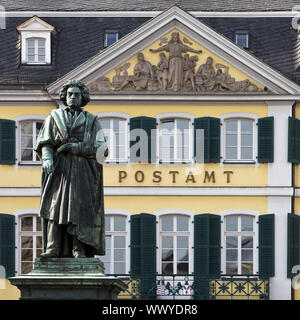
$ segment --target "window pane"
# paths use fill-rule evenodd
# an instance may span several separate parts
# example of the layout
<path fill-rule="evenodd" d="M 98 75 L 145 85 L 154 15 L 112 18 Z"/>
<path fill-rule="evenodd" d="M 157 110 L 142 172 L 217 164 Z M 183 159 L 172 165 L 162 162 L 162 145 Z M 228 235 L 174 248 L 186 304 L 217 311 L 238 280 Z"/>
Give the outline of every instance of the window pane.
<path fill-rule="evenodd" d="M 232 159 L 237 159 L 237 148 L 235 147 L 226 147 L 226 156 L 225 154 L 227 160 Z"/>
<path fill-rule="evenodd" d="M 253 237 L 251 236 L 247 237 L 242 237 L 242 248 L 253 248 Z"/>
<path fill-rule="evenodd" d="M 105 231 L 110 231 L 111 229 L 111 217 L 107 216 L 105 218 Z"/>
<path fill-rule="evenodd" d="M 231 146 L 236 147 L 237 145 L 237 135 L 235 134 L 226 134 L 226 147 L 233 147 Z"/>
<path fill-rule="evenodd" d="M 118 33 L 114 33 L 116 32 L 112 33 L 107 33 L 105 34 L 106 40 L 106 46 L 109 46 L 114 43 L 118 40 Z"/>
<path fill-rule="evenodd" d="M 163 249 L 162 252 L 162 261 L 173 261 L 174 257 L 173 252 L 173 250 L 165 249 Z"/>
<path fill-rule="evenodd" d="M 36 256 L 37 258 L 40 257 L 41 253 L 42 253 L 42 249 L 37 249 L 36 252 Z"/>
<path fill-rule="evenodd" d="M 226 263 L 226 273 L 229 274 L 237 274 L 238 272 L 238 264 L 236 263 Z"/>
<path fill-rule="evenodd" d="M 22 121 L 21 124 L 21 133 L 24 134 L 33 134 L 33 126 L 32 121 Z"/>
<path fill-rule="evenodd" d="M 111 270 L 110 272 L 111 268 L 111 263 L 106 263 L 104 262 L 105 269 L 105 273 L 107 274 L 111 274 Z"/>
<path fill-rule="evenodd" d="M 34 56 L 35 54 L 35 49 L 33 48 L 28 48 L 28 56 Z"/>
<path fill-rule="evenodd" d="M 241 231 L 253 231 L 253 218 L 251 217 L 241 217 Z"/>
<path fill-rule="evenodd" d="M 236 249 L 227 249 L 226 252 L 226 261 L 237 261 L 238 259 L 238 250 Z"/>
<path fill-rule="evenodd" d="M 165 274 L 173 274 L 173 263 L 162 263 L 162 273 Z"/>
<path fill-rule="evenodd" d="M 40 217 L 36 217 L 36 231 L 42 231 L 41 222 L 41 218 Z"/>
<path fill-rule="evenodd" d="M 114 217 L 114 231 L 126 231 L 126 218 L 124 217 Z"/>
<path fill-rule="evenodd" d="M 252 147 L 253 137 L 252 135 L 246 134 L 242 134 L 241 137 L 241 146 L 243 146 Z"/>
<path fill-rule="evenodd" d="M 252 147 L 242 147 L 241 150 L 241 158 L 242 160 L 251 159 L 253 158 L 253 151 Z"/>
<path fill-rule="evenodd" d="M 170 120 L 172 121 L 166 121 L 162 122 L 161 129 L 162 127 L 162 133 L 167 134 L 173 133 L 174 131 L 174 120 Z"/>
<path fill-rule="evenodd" d="M 103 119 L 99 121 L 102 128 L 103 129 L 109 129 L 110 127 L 110 120 L 108 119 Z"/>
<path fill-rule="evenodd" d="M 22 236 L 21 239 L 21 247 L 24 248 L 33 248 L 33 237 L 31 236 Z"/>
<path fill-rule="evenodd" d="M 177 231 L 188 231 L 189 229 L 188 225 L 189 219 L 190 218 L 186 217 L 178 216 L 177 219 Z"/>
<path fill-rule="evenodd" d="M 177 274 L 188 274 L 188 263 L 178 263 L 177 266 Z"/>
<path fill-rule="evenodd" d="M 125 248 L 125 236 L 115 236 L 114 239 L 114 247 L 117 248 Z"/>
<path fill-rule="evenodd" d="M 21 265 L 21 272 L 22 274 L 26 274 L 30 272 L 31 270 L 32 272 L 33 266 L 32 262 L 22 262 Z"/>
<path fill-rule="evenodd" d="M 173 226 L 174 221 L 173 216 L 166 216 L 168 217 L 164 217 L 160 218 L 162 219 L 161 223 L 162 221 L 162 231 L 174 231 L 174 224 Z"/>
<path fill-rule="evenodd" d="M 22 149 L 21 160 L 24 161 L 32 161 L 33 159 L 33 150 L 31 149 L 24 149 L 23 151 Z"/>
<path fill-rule="evenodd" d="M 188 261 L 189 259 L 189 254 L 188 249 L 178 249 L 177 252 L 177 261 Z"/>
<path fill-rule="evenodd" d="M 238 217 L 236 216 L 232 216 L 230 217 L 226 217 L 226 231 L 238 231 Z"/>
<path fill-rule="evenodd" d="M 21 148 L 24 149 L 33 148 L 33 140 L 32 136 L 22 136 L 21 139 L 22 139 L 21 144 Z"/>
<path fill-rule="evenodd" d="M 28 48 L 34 48 L 35 44 L 35 40 L 27 40 Z"/>
<path fill-rule="evenodd" d="M 177 239 L 177 248 L 188 248 L 188 236 L 178 236 Z"/>
<path fill-rule="evenodd" d="M 248 46 L 248 34 L 236 34 L 236 43 L 239 47 L 243 48 L 247 48 Z"/>
<path fill-rule="evenodd" d="M 125 249 L 115 249 L 114 252 L 114 261 L 125 261 Z"/>
<path fill-rule="evenodd" d="M 226 123 L 226 132 L 237 132 L 238 121 L 236 120 L 227 120 Z"/>
<path fill-rule="evenodd" d="M 31 249 L 22 249 L 21 252 L 21 261 L 33 261 L 33 250 Z"/>
<path fill-rule="evenodd" d="M 162 248 L 173 248 L 173 237 L 169 236 L 162 236 Z"/>
<path fill-rule="evenodd" d="M 38 47 L 40 48 L 44 48 L 45 46 L 45 40 L 43 39 L 39 39 L 38 42 Z"/>
<path fill-rule="evenodd" d="M 238 237 L 234 236 L 227 236 L 226 239 L 226 248 L 237 248 L 238 246 Z"/>
<path fill-rule="evenodd" d="M 241 130 L 242 134 L 247 133 L 248 133 L 252 134 L 253 128 L 253 121 L 251 120 L 241 120 Z"/>
<path fill-rule="evenodd" d="M 242 274 L 253 274 L 253 263 L 242 263 Z"/>
<path fill-rule="evenodd" d="M 43 55 L 38 55 L 38 61 L 40 62 L 44 62 L 45 60 L 45 56 Z"/>
<path fill-rule="evenodd" d="M 38 248 L 42 248 L 42 236 L 37 236 L 36 239 L 36 247 Z"/>
<path fill-rule="evenodd" d="M 33 231 L 33 217 L 23 217 L 21 220 L 21 231 Z"/>
<path fill-rule="evenodd" d="M 125 272 L 125 262 L 118 262 L 114 263 L 114 273 L 117 274 L 125 274 L 126 270 Z"/>
<path fill-rule="evenodd" d="M 28 55 L 28 62 L 34 62 L 35 60 L 35 56 L 33 55 Z"/>
<path fill-rule="evenodd" d="M 246 249 L 242 250 L 242 261 L 253 261 L 253 250 L 251 249 Z"/>
<path fill-rule="evenodd" d="M 105 245 L 106 249 L 111 249 L 111 237 L 110 236 L 106 236 L 105 239 Z"/>
<path fill-rule="evenodd" d="M 103 257 L 102 255 L 101 258 L 104 262 L 110 262 L 111 260 L 111 250 L 110 250 L 106 248 L 105 254 L 106 253 Z"/>

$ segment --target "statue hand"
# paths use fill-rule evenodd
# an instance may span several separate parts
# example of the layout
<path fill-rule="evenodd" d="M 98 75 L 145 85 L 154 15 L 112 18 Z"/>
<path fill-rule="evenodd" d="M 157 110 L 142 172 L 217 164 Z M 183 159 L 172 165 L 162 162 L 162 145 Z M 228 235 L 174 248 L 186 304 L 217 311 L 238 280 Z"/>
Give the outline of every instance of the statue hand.
<path fill-rule="evenodd" d="M 52 160 L 48 159 L 49 160 L 45 160 L 42 165 L 42 170 L 47 173 L 49 174 L 53 172 L 54 171 L 53 162 Z"/>
<path fill-rule="evenodd" d="M 73 155 L 74 154 L 78 154 L 79 152 L 79 144 L 77 143 L 71 142 L 69 142 L 65 144 L 58 148 L 57 153 L 63 152 L 66 151 L 71 151 Z"/>

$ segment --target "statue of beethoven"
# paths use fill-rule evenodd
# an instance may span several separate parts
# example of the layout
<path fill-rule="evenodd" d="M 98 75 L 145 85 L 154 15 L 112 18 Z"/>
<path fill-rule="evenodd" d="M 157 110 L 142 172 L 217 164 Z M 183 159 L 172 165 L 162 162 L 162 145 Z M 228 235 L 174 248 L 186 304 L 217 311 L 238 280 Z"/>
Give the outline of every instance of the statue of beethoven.
<path fill-rule="evenodd" d="M 72 257 L 79 258 L 105 254 L 104 207 L 102 165 L 96 161 L 96 152 L 99 147 L 104 148 L 106 157 L 108 152 L 102 130 L 96 116 L 82 109 L 90 100 L 89 91 L 81 81 L 71 80 L 64 85 L 60 93 L 60 98 L 66 107 L 53 110 L 44 123 L 38 136 L 35 150 L 42 162 L 42 178 L 40 215 L 43 221 L 43 249 L 42 258 L 53 257 Z"/>

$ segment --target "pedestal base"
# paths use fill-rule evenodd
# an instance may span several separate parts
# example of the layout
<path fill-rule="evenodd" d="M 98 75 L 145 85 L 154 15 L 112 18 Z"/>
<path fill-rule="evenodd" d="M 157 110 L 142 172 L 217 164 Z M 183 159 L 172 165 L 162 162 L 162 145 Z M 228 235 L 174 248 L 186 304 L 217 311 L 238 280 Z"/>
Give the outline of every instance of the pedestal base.
<path fill-rule="evenodd" d="M 17 286 L 21 292 L 21 300 L 39 300 L 48 299 L 46 300 L 76 299 L 81 300 L 116 299 L 119 293 L 127 289 L 127 285 L 120 280 L 114 277 L 105 277 L 103 264 L 98 258 L 49 258 L 44 260 L 36 259 L 33 271 L 27 275 L 9 278 L 11 284 Z"/>

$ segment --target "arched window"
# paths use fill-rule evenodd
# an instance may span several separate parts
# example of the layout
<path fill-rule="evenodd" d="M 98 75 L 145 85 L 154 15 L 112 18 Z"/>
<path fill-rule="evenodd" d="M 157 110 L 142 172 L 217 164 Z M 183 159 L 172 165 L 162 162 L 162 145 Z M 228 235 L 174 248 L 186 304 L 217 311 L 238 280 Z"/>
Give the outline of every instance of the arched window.
<path fill-rule="evenodd" d="M 19 248 L 18 253 L 18 266 L 19 274 L 23 275 L 29 273 L 33 268 L 33 263 L 37 257 L 39 257 L 42 252 L 42 235 L 41 220 L 39 216 L 34 214 L 28 214 L 24 215 L 20 215 L 18 218 L 18 236 L 17 247 Z"/>
<path fill-rule="evenodd" d="M 122 215 L 105 215 L 105 226 L 106 252 L 105 256 L 102 256 L 101 259 L 104 263 L 105 269 L 105 274 L 126 274 L 127 248 L 127 217 Z"/>
<path fill-rule="evenodd" d="M 182 163 L 191 162 L 193 154 L 192 147 L 192 133 L 191 120 L 182 118 L 165 118 L 160 120 L 159 127 L 159 161 L 162 163 Z"/>
<path fill-rule="evenodd" d="M 164 215 L 160 217 L 160 230 L 159 228 L 160 236 L 159 254 L 160 268 L 160 273 L 168 275 L 169 274 L 173 274 L 182 275 L 189 274 L 191 269 L 190 260 L 190 232 L 189 223 L 190 217 L 183 215 L 175 215 Z"/>
<path fill-rule="evenodd" d="M 255 217 L 248 215 L 229 215 L 224 218 L 225 223 L 224 238 L 224 246 L 225 270 L 225 274 L 255 274 L 256 263 L 255 259 L 257 252 L 257 245 L 255 227 Z"/>
<path fill-rule="evenodd" d="M 109 154 L 105 161 L 109 163 L 112 162 L 128 162 L 128 123 L 126 119 L 114 117 L 112 118 L 101 118 L 99 121 L 104 133 L 107 143 L 109 151 Z"/>
<path fill-rule="evenodd" d="M 29 163 L 41 163 L 37 155 L 34 151 L 35 146 L 38 135 L 43 123 L 43 120 L 21 120 L 18 125 L 19 131 L 19 137 L 18 135 L 19 143 L 19 148 L 18 153 L 19 162 L 24 164 Z"/>

